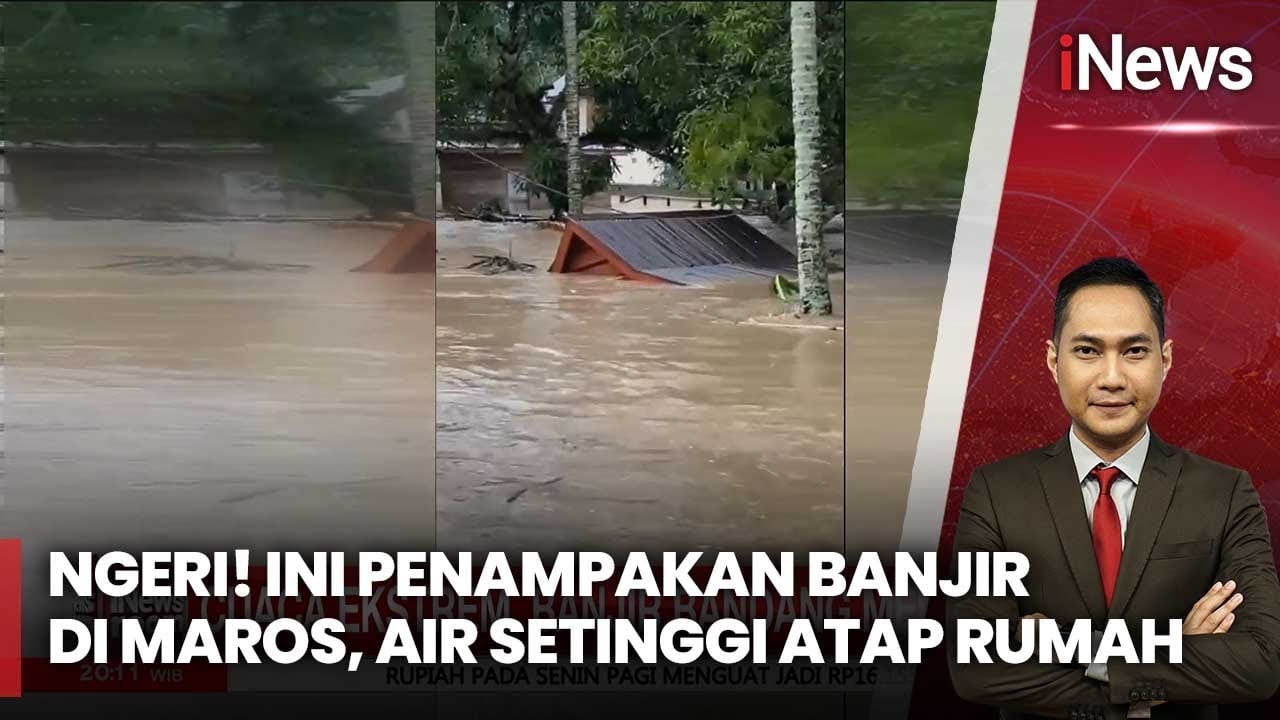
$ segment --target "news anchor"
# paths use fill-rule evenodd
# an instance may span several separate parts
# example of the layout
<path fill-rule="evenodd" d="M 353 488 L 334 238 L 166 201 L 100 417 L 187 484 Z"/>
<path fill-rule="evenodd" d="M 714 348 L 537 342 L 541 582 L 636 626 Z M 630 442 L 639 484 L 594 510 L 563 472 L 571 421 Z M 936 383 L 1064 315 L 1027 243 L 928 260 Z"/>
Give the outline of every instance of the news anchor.
<path fill-rule="evenodd" d="M 1072 424 L 1055 443 L 977 469 L 966 488 L 953 551 L 1018 551 L 1029 557 L 1028 597 L 957 598 L 948 603 L 948 619 L 1047 617 L 1062 623 L 1087 618 L 1099 629 L 1107 619 L 1123 619 L 1137 638 L 1142 618 L 1183 619 L 1182 662 L 1140 665 L 1117 661 L 1091 666 L 1040 664 L 958 664 L 950 651 L 952 681 L 962 699 L 999 707 L 1004 717 L 1115 718 L 1215 718 L 1218 704 L 1256 701 L 1272 697 L 1280 683 L 1280 593 L 1265 515 L 1249 474 L 1164 443 L 1147 424 L 1172 365 L 1172 342 L 1165 335 L 1163 294 L 1140 267 L 1125 258 L 1100 258 L 1071 271 L 1058 284 L 1047 365 Z"/>

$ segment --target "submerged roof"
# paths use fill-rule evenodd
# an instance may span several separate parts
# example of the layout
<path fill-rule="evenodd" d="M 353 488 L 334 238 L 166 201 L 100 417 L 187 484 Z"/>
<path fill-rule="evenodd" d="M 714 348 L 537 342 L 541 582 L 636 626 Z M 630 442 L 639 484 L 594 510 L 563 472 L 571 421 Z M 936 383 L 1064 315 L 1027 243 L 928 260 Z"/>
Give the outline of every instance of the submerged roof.
<path fill-rule="evenodd" d="M 722 210 L 665 213 L 658 215 L 605 215 L 585 216 L 568 223 L 551 270 L 555 272 L 584 272 L 622 276 L 631 279 L 687 285 L 699 285 L 757 277 L 771 277 L 776 274 L 795 275 L 796 259 L 791 253 L 737 215 Z"/>

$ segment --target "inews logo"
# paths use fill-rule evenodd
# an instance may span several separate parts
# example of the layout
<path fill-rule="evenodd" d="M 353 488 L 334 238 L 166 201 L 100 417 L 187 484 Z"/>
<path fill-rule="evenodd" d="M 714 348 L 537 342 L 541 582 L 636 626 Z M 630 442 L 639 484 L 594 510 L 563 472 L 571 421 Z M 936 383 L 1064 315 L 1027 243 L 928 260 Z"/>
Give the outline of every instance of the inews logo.
<path fill-rule="evenodd" d="M 1142 91 L 1156 90 L 1166 83 L 1174 90 L 1184 90 L 1190 82 L 1199 91 L 1207 91 L 1215 82 L 1225 90 L 1236 91 L 1249 87 L 1253 78 L 1249 65 L 1252 60 L 1250 52 L 1242 47 L 1186 47 L 1181 49 L 1169 46 L 1136 46 L 1125 49 L 1123 35 L 1110 34 L 1110 47 L 1104 49 L 1088 34 L 1063 34 L 1060 38 L 1060 86 L 1063 91 L 1090 91 L 1095 72 L 1111 90 L 1135 89 Z"/>

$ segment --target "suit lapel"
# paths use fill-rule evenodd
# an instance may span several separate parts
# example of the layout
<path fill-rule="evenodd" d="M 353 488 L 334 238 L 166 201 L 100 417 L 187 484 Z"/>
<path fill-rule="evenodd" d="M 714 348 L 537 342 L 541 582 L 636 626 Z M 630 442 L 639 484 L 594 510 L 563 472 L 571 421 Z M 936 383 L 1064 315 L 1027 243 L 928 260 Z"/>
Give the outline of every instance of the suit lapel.
<path fill-rule="evenodd" d="M 1046 456 L 1037 469 L 1048 506 L 1070 569 L 1091 618 L 1100 619 L 1106 616 L 1106 605 L 1092 542 L 1092 535 L 1085 510 L 1080 481 L 1077 477 L 1067 438 L 1065 434 L 1058 442 L 1044 450 Z"/>
<path fill-rule="evenodd" d="M 1153 432 L 1147 458 L 1144 464 L 1127 527 L 1117 582 L 1108 617 L 1113 618 L 1122 617 L 1141 577 L 1171 502 L 1183 458 L 1174 448 L 1164 443 Z"/>

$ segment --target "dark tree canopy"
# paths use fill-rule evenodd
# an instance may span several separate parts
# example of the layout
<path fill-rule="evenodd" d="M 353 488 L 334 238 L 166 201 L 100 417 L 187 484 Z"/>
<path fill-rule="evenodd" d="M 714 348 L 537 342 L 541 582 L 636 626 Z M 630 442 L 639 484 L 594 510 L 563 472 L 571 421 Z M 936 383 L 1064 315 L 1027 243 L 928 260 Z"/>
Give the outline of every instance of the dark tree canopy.
<path fill-rule="evenodd" d="M 603 108 L 593 137 L 631 145 L 679 167 L 685 180 L 698 189 L 724 195 L 740 194 L 743 180 L 759 185 L 792 184 L 794 171 L 788 3 L 762 2 L 613 2 L 592 4 L 592 20 L 581 41 L 583 76 Z M 843 175 L 844 62 L 843 53 L 844 2 L 819 2 L 817 8 L 825 195 L 834 203 L 841 195 Z"/>
<path fill-rule="evenodd" d="M 550 103 L 545 101 L 564 72 L 565 62 L 561 3 L 557 0 L 505 3 L 437 2 L 437 76 L 439 133 L 445 143 L 514 143 L 526 147 L 530 159 L 529 177 L 548 198 L 554 210 L 567 211 L 567 147 L 559 133 L 566 95 L 552 93 Z M 582 184 L 585 195 L 605 189 L 611 178 L 613 166 L 607 157 L 584 158 Z"/>
<path fill-rule="evenodd" d="M 925 204 L 957 201 L 962 190 L 994 14 L 994 2 L 922 2 L 900 3 L 855 2 L 848 5 L 847 44 L 849 110 L 846 120 L 848 198 L 853 201 Z"/>
<path fill-rule="evenodd" d="M 405 206 L 408 198 L 408 162 L 402 149 L 379 133 L 381 123 L 342 110 L 333 100 L 339 93 L 404 71 L 403 49 L 397 44 L 396 16 L 390 3 L 235 3 L 75 3 L 6 3 L 3 20 L 5 25 L 6 139 L 12 143 L 89 143 L 125 146 L 171 143 L 252 143 L 266 146 L 281 162 L 282 170 L 302 189 L 336 186 L 356 188 L 351 194 L 376 208 Z"/>
<path fill-rule="evenodd" d="M 745 194 L 747 182 L 761 194 L 776 183 L 789 186 L 793 181 L 788 4 L 755 2 L 580 2 L 580 68 L 583 84 L 598 103 L 595 124 L 583 142 L 639 148 L 672 165 L 689 186 L 724 197 Z M 564 63 L 559 2 L 485 3 L 446 2 L 438 5 L 440 123 L 444 137 L 518 141 L 558 149 L 558 141 L 550 139 L 561 108 L 543 109 L 542 97 L 562 71 Z M 843 3 L 818 3 L 822 96 L 824 183 L 831 203 L 839 200 L 843 178 Z"/>
<path fill-rule="evenodd" d="M 5 4 L 6 140 L 16 142 L 124 144 L 242 142 L 262 144 L 280 159 L 283 174 L 305 185 L 359 188 L 355 196 L 376 207 L 407 207 L 409 196 L 408 152 L 384 133 L 391 111 L 404 105 L 403 93 L 390 93 L 360 112 L 347 112 L 332 100 L 339 94 L 405 72 L 406 63 L 394 5 L 385 2 L 43 3 Z M 793 172 L 787 3 L 758 2 L 583 2 L 579 4 L 580 70 L 585 87 L 597 100 L 595 127 L 583 144 L 615 144 L 642 149 L 672 164 L 685 183 L 723 197 L 791 186 Z M 437 2 L 437 135 L 443 143 L 508 142 L 528 146 L 536 181 L 559 189 L 564 173 L 559 126 L 563 99 L 547 106 L 543 99 L 565 67 L 560 2 Z M 841 195 L 845 121 L 843 40 L 844 2 L 818 2 L 824 195 L 832 202 Z M 588 166 L 587 193 L 602 187 L 610 177 L 607 162 Z"/>

